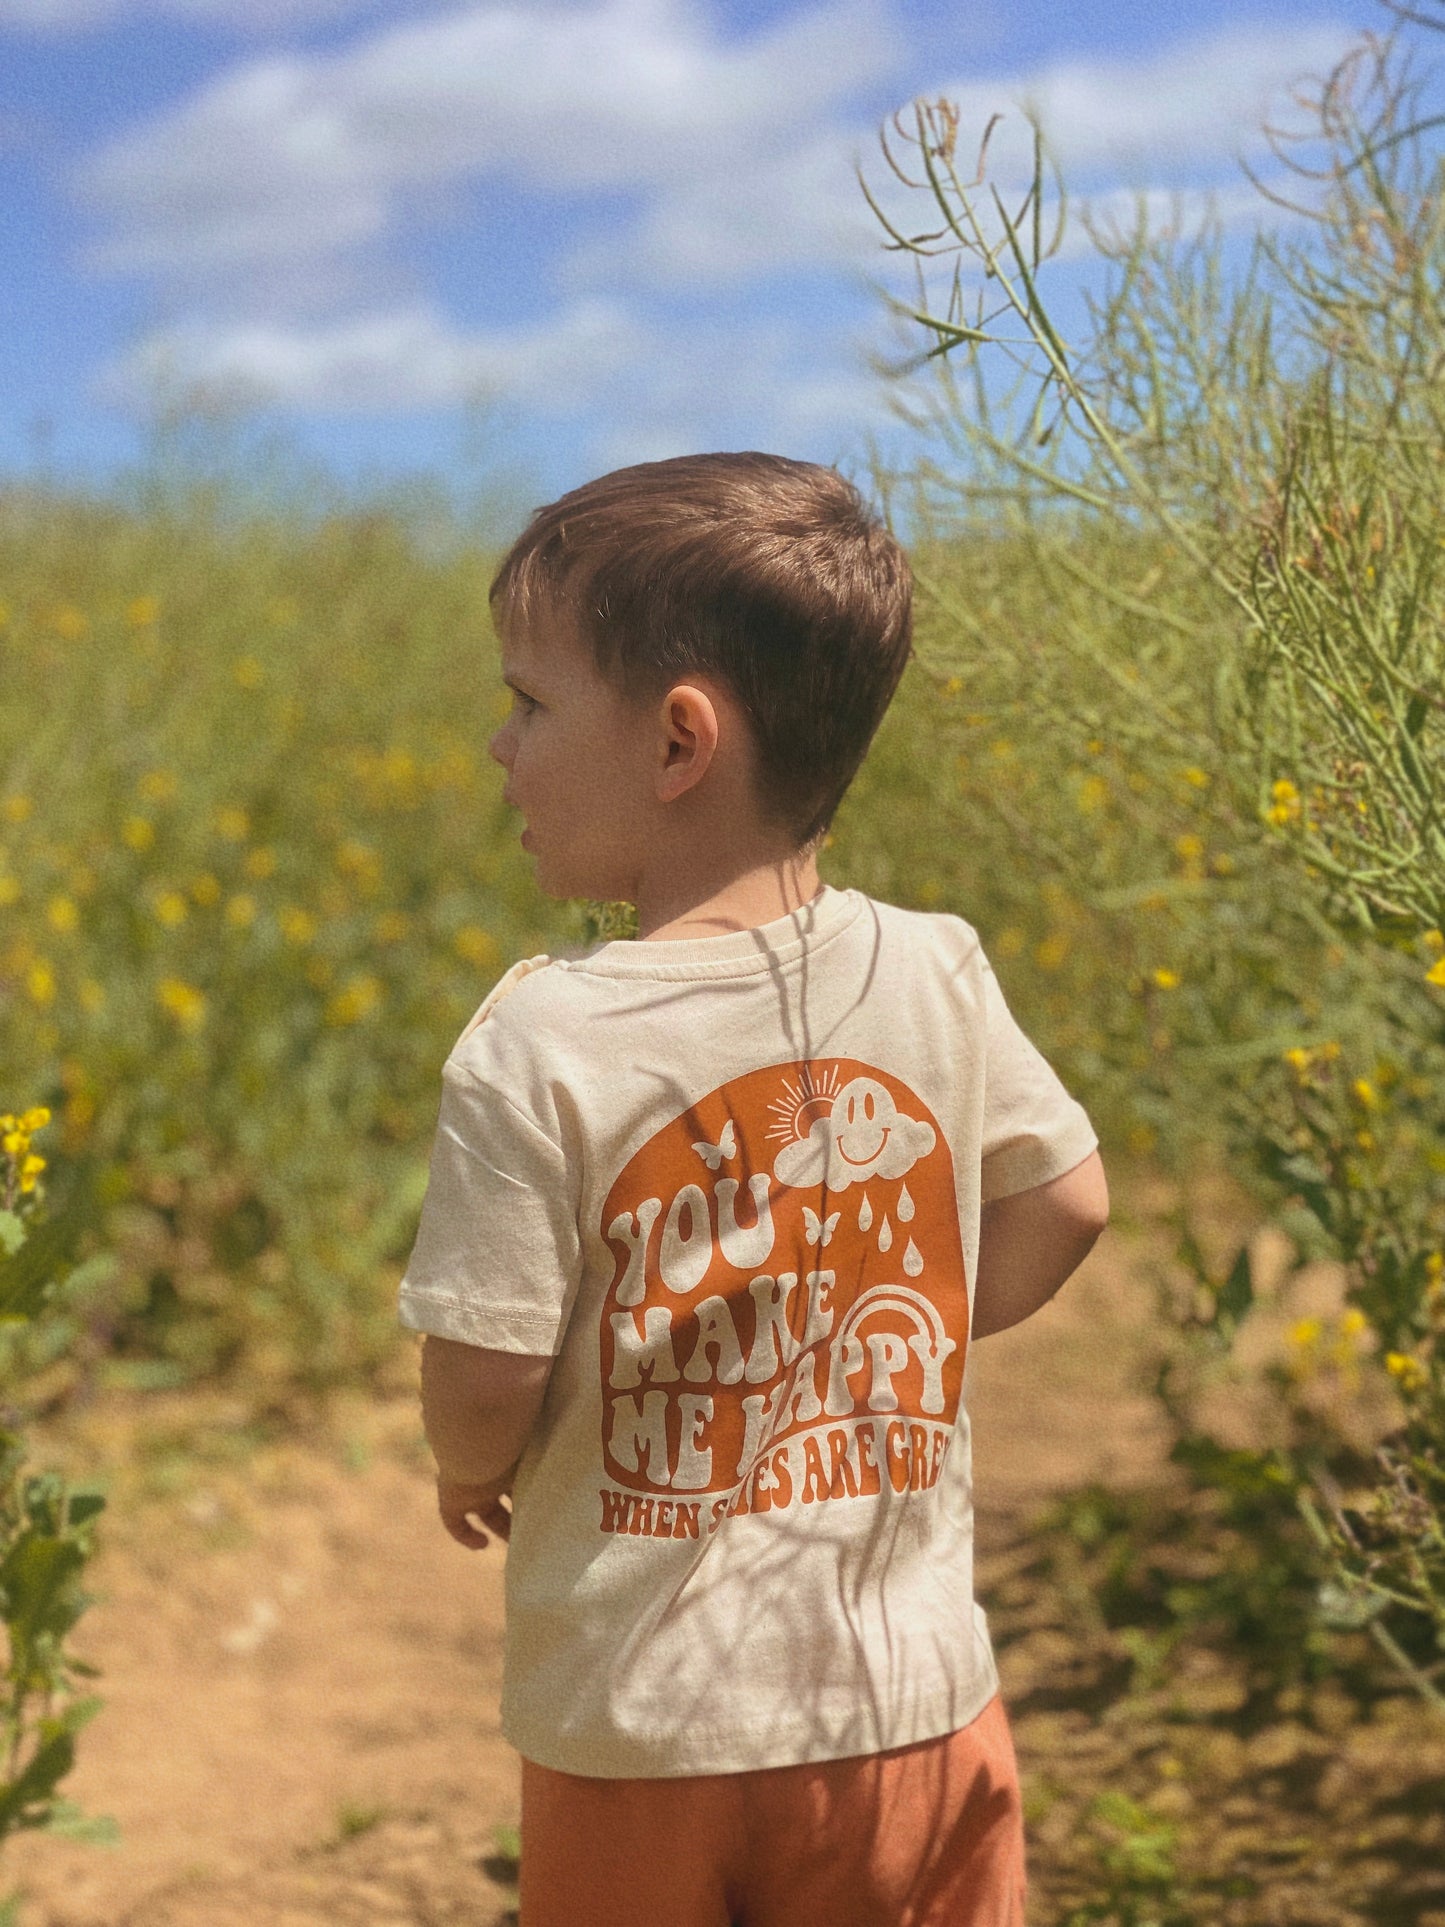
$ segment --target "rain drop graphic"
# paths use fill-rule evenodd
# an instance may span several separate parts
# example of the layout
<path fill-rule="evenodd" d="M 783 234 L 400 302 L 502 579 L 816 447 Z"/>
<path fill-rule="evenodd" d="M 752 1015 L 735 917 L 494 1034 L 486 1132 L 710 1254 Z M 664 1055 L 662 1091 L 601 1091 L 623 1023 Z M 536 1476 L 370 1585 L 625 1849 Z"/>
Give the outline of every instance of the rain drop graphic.
<path fill-rule="evenodd" d="M 906 1274 L 912 1277 L 917 1277 L 923 1269 L 923 1260 L 911 1236 L 907 1244 L 903 1260 L 903 1268 Z"/>
<path fill-rule="evenodd" d="M 913 1219 L 915 1211 L 915 1205 L 905 1184 L 901 1189 L 897 1203 L 897 1216 L 900 1222 L 906 1223 Z"/>
<path fill-rule="evenodd" d="M 881 1252 L 887 1252 L 891 1247 L 893 1240 L 893 1232 L 886 1211 L 879 1231 L 878 1248 Z"/>
<path fill-rule="evenodd" d="M 859 1229 L 865 1232 L 870 1229 L 873 1221 L 873 1213 L 871 1203 L 865 1191 L 861 1200 L 858 1221 Z"/>

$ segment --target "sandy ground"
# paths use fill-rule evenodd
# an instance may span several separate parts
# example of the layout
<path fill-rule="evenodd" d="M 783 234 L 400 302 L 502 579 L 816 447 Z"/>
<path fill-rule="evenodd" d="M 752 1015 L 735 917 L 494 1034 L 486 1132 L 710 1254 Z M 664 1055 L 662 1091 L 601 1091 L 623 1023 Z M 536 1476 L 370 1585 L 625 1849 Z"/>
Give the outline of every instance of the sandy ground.
<path fill-rule="evenodd" d="M 74 1446 L 84 1456 L 117 1458 L 92 1606 L 76 1643 L 100 1668 L 104 1710 L 85 1734 L 69 1790 L 87 1809 L 115 1816 L 122 1843 L 109 1849 L 32 1836 L 6 1850 L 7 1875 L 28 1888 L 23 1927 L 426 1927 L 505 1920 L 512 1897 L 494 1834 L 518 1817 L 518 1764 L 498 1732 L 502 1568 L 499 1556 L 462 1551 L 439 1528 L 414 1399 L 394 1393 L 348 1412 L 327 1439 L 226 1454 L 225 1411 L 149 1408 L 141 1447 L 126 1430 L 136 1415 L 92 1411 Z M 982 1543 L 1022 1504 L 1092 1476 L 1125 1484 L 1157 1473 L 1160 1442 L 1149 1400 L 1128 1385 L 1150 1299 L 1136 1279 L 1137 1248 L 1112 1231 L 1056 1304 L 1023 1327 L 976 1346 L 970 1374 Z"/>

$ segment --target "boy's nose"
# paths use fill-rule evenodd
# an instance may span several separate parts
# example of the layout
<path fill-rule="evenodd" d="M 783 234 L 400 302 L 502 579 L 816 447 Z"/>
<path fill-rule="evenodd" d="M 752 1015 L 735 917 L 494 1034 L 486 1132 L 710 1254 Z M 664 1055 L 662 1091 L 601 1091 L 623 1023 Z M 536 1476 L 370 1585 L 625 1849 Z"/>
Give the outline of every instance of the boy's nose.
<path fill-rule="evenodd" d="M 510 743 L 507 726 L 504 724 L 491 738 L 488 745 L 488 754 L 504 768 L 510 770 Z"/>

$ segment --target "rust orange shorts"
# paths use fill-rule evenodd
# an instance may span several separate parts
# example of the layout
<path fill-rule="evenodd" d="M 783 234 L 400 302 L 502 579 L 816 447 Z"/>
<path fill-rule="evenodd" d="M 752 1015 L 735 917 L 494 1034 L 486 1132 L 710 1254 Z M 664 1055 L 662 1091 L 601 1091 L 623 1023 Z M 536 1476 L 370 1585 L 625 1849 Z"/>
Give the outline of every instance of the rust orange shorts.
<path fill-rule="evenodd" d="M 996 1696 L 971 1724 L 950 1735 L 873 1755 L 745 1772 L 669 1779 L 607 1779 L 573 1776 L 523 1761 L 520 1927 L 1023 1927 L 1025 1891 L 1021 1806 L 1013 1746 L 1002 1704 Z"/>

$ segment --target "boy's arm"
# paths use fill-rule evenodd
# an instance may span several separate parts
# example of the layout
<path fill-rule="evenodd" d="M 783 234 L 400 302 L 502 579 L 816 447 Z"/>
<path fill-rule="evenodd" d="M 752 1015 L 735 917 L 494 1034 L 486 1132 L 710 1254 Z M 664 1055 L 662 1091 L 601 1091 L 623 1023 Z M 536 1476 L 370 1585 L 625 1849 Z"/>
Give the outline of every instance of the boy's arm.
<path fill-rule="evenodd" d="M 421 1368 L 421 1397 L 425 1433 L 438 1466 L 438 1504 L 446 1530 L 463 1545 L 476 1550 L 489 1544 L 487 1532 L 472 1524 L 468 1514 L 475 1514 L 500 1539 L 510 1537 L 510 1513 L 501 1501 L 509 1493 L 513 1473 L 537 1417 L 555 1360 L 552 1356 L 490 1350 L 429 1334 L 424 1340 Z"/>
<path fill-rule="evenodd" d="M 1025 1319 L 1050 1300 L 1091 1249 L 1107 1223 L 1109 1214 L 1108 1188 L 1097 1149 L 1077 1167 L 1050 1182 L 983 1204 L 971 1332 L 974 1339 L 1001 1331 Z"/>

